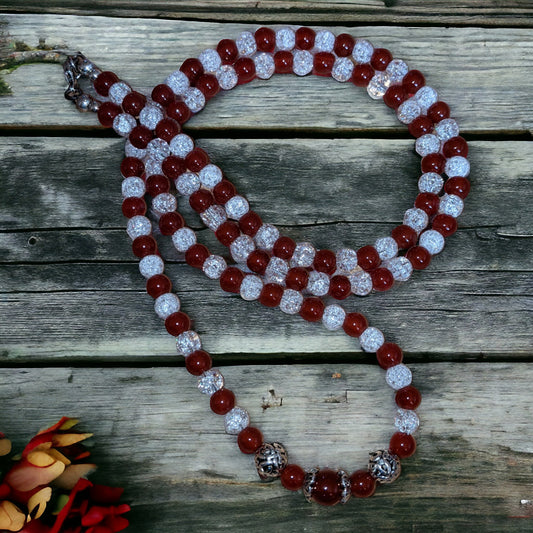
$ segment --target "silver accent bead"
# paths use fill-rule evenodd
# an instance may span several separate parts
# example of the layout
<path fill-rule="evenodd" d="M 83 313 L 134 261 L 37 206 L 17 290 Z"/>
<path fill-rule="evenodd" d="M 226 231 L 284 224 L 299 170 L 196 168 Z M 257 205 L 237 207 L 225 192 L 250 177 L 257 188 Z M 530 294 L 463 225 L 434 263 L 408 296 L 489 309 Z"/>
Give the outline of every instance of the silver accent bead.
<path fill-rule="evenodd" d="M 295 50 L 293 53 L 293 73 L 299 76 L 304 76 L 308 74 L 312 71 L 313 67 L 313 55 L 309 51 L 305 50 Z"/>
<path fill-rule="evenodd" d="M 277 442 L 271 443 L 264 443 L 256 450 L 254 459 L 256 468 L 259 476 L 263 481 L 271 481 L 279 477 L 280 477 L 282 470 L 288 465 L 288 455 L 283 445 Z"/>
<path fill-rule="evenodd" d="M 280 310 L 285 313 L 293 315 L 299 312 L 303 302 L 303 298 L 302 294 L 298 291 L 290 289 L 285 289 L 282 296 L 279 306 Z"/>
<path fill-rule="evenodd" d="M 240 55 L 245 56 L 251 56 L 257 51 L 257 47 L 255 39 L 253 34 L 249 31 L 245 31 L 240 34 L 236 41 L 237 48 Z"/>
<path fill-rule="evenodd" d="M 372 44 L 368 40 L 362 39 L 357 39 L 355 43 L 354 48 L 352 52 L 352 56 L 356 63 L 369 63 L 374 52 L 374 48 Z"/>
<path fill-rule="evenodd" d="M 401 470 L 401 466 L 399 458 L 395 455 L 386 450 L 379 450 L 369 454 L 368 470 L 371 475 L 382 484 L 388 484 L 393 482 L 399 477 Z"/>
<path fill-rule="evenodd" d="M 221 257 L 217 255 L 210 255 L 205 261 L 202 267 L 203 271 L 209 279 L 219 279 L 222 273 L 227 267 L 226 261 Z"/>
<path fill-rule="evenodd" d="M 206 100 L 204 95 L 198 88 L 192 87 L 185 91 L 183 96 L 185 104 L 188 106 L 192 113 L 197 113 L 202 110 L 205 106 Z"/>
<path fill-rule="evenodd" d="M 190 85 L 189 80 L 187 76 L 184 72 L 178 70 L 174 72 L 168 76 L 165 82 L 171 89 L 176 95 L 183 95 Z"/>
<path fill-rule="evenodd" d="M 280 50 L 288 50 L 288 51 L 292 50 L 295 46 L 296 39 L 294 30 L 290 28 L 282 28 L 276 32 L 276 47 Z"/>
<path fill-rule="evenodd" d="M 217 369 L 210 369 L 203 373 L 198 379 L 198 383 L 197 385 L 200 392 L 210 396 L 220 389 L 224 387 L 224 378 L 221 372 Z"/>
<path fill-rule="evenodd" d="M 259 53 L 253 57 L 255 66 L 256 74 L 259 79 L 269 79 L 274 74 L 275 70 L 275 65 L 274 60 L 272 54 L 266 53 Z"/>
<path fill-rule="evenodd" d="M 194 148 L 194 142 L 191 137 L 187 135 L 182 133 L 174 137 L 170 142 L 170 151 L 175 155 L 181 158 L 185 158 Z"/>
<path fill-rule="evenodd" d="M 230 90 L 236 86 L 238 82 L 238 77 L 236 72 L 231 65 L 223 65 L 216 71 L 216 77 L 222 90 Z"/>
<path fill-rule="evenodd" d="M 332 304 L 325 307 L 324 312 L 322 317 L 322 321 L 325 327 L 329 330 L 333 331 L 337 330 L 341 328 L 344 322 L 346 316 L 346 312 L 340 305 L 336 304 Z"/>
<path fill-rule="evenodd" d="M 244 409 L 239 407 L 235 407 L 225 415 L 225 429 L 226 433 L 233 435 L 237 435 L 238 434 L 249 425 L 249 421 L 250 421 L 248 412 Z"/>
<path fill-rule="evenodd" d="M 335 35 L 331 31 L 325 30 L 321 30 L 316 33 L 314 46 L 316 51 L 323 52 L 332 52 L 334 47 L 335 41 Z"/>
<path fill-rule="evenodd" d="M 185 357 L 196 351 L 201 349 L 201 341 L 199 336 L 197 332 L 192 330 L 188 330 L 180 334 L 176 339 L 176 347 L 179 354 L 185 356 Z"/>
<path fill-rule="evenodd" d="M 360 345 L 363 350 L 369 352 L 376 352 L 383 344 L 385 340 L 382 332 L 377 328 L 373 327 L 369 327 L 363 331 L 359 338 Z"/>
<path fill-rule="evenodd" d="M 302 490 L 305 498 L 310 504 L 312 501 L 312 492 L 315 484 L 316 476 L 320 468 L 314 468 L 310 470 L 305 474 Z"/>
<path fill-rule="evenodd" d="M 206 226 L 213 231 L 215 231 L 227 220 L 226 213 L 223 207 L 219 205 L 213 205 L 199 215 Z"/>
<path fill-rule="evenodd" d="M 332 69 L 331 76 L 337 81 L 342 82 L 346 82 L 350 80 L 354 69 L 354 64 L 349 58 L 345 57 L 340 57 L 336 59 Z"/>
<path fill-rule="evenodd" d="M 338 473 L 339 480 L 339 484 L 342 490 L 342 494 L 341 498 L 340 503 L 343 504 L 347 503 L 351 496 L 351 484 L 349 474 L 343 470 L 339 470 Z"/>
<path fill-rule="evenodd" d="M 419 425 L 419 419 L 416 413 L 412 410 L 408 410 L 399 408 L 397 411 L 394 422 L 395 426 L 400 432 L 408 434 L 413 434 L 418 429 Z"/>
<path fill-rule="evenodd" d="M 388 368 L 386 372 L 386 381 L 389 386 L 395 390 L 401 389 L 411 384 L 412 380 L 412 374 L 409 368 L 403 364 L 399 364 Z"/>
<path fill-rule="evenodd" d="M 91 104 L 93 100 L 89 95 L 83 94 L 82 94 L 75 101 L 77 109 L 83 112 L 85 111 L 89 111 L 91 107 Z"/>
<path fill-rule="evenodd" d="M 316 251 L 312 244 L 308 242 L 300 242 L 302 243 L 297 243 L 294 251 L 292 256 L 290 260 L 290 267 L 302 267 L 306 268 L 312 266 L 316 252 Z"/>
<path fill-rule="evenodd" d="M 303 494 L 307 501 L 311 503 L 313 502 L 313 493 L 315 489 L 316 479 L 320 472 L 320 468 L 313 468 L 305 474 L 303 485 Z M 351 498 L 351 484 L 349 476 L 344 470 L 336 470 L 338 487 L 341 489 L 341 497 L 338 503 L 344 504 Z"/>

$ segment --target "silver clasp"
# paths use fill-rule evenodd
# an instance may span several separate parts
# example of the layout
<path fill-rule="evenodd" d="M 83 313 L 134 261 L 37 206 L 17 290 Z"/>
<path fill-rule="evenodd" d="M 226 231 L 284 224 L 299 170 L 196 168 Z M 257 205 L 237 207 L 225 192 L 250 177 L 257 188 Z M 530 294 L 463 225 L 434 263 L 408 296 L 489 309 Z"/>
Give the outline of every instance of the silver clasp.
<path fill-rule="evenodd" d="M 80 51 L 73 55 L 69 55 L 63 65 L 64 73 L 67 83 L 67 87 L 65 91 L 65 98 L 74 102 L 79 111 L 85 112 L 90 111 L 97 112 L 101 102 L 91 95 L 83 91 L 79 81 L 84 78 L 94 81 L 101 71 L 98 67 L 84 56 Z"/>

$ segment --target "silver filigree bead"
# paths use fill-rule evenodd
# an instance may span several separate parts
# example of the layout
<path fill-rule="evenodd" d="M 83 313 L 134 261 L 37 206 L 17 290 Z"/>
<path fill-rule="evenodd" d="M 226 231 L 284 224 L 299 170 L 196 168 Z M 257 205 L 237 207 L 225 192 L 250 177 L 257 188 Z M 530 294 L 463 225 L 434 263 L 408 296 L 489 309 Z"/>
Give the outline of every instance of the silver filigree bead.
<path fill-rule="evenodd" d="M 354 48 L 352 52 L 352 56 L 356 63 L 369 63 L 372 57 L 374 51 L 374 47 L 368 40 L 362 39 L 357 39 L 355 43 Z"/>
<path fill-rule="evenodd" d="M 109 89 L 109 93 L 108 95 L 111 101 L 117 105 L 121 105 L 125 97 L 131 92 L 131 88 L 126 83 L 122 82 L 117 82 L 112 85 Z"/>
<path fill-rule="evenodd" d="M 297 243 L 294 251 L 292 256 L 290 260 L 290 267 L 302 267 L 306 268 L 312 266 L 316 251 L 312 244 L 308 242 L 300 242 L 302 243 Z"/>
<path fill-rule="evenodd" d="M 421 209 L 417 208 L 411 208 L 406 211 L 404 215 L 403 223 L 408 226 L 414 229 L 415 231 L 420 232 L 428 225 L 429 219 L 427 213 Z"/>
<path fill-rule="evenodd" d="M 259 298 L 261 291 L 263 287 L 263 282 L 259 276 L 253 275 L 246 275 L 243 279 L 240 288 L 240 294 L 243 300 L 250 301 L 256 300 Z"/>
<path fill-rule="evenodd" d="M 254 238 L 258 249 L 263 250 L 270 250 L 273 248 L 274 244 L 279 237 L 279 230 L 274 226 L 270 224 L 263 224 L 259 229 L 256 234 Z"/>
<path fill-rule="evenodd" d="M 163 113 L 160 108 L 154 105 L 146 105 L 139 114 L 139 122 L 151 130 L 154 130 L 156 126 L 164 117 Z"/>
<path fill-rule="evenodd" d="M 240 55 L 245 56 L 251 56 L 257 51 L 257 47 L 254 35 L 250 31 L 245 31 L 240 34 L 236 41 L 237 48 Z"/>
<path fill-rule="evenodd" d="M 145 183 L 141 178 L 132 176 L 124 179 L 121 184 L 122 194 L 124 198 L 134 197 L 141 198 L 144 196 L 146 190 Z"/>
<path fill-rule="evenodd" d="M 315 485 L 316 476 L 319 470 L 318 468 L 314 468 L 310 470 L 305 474 L 302 490 L 305 498 L 310 504 L 312 501 L 312 492 Z"/>
<path fill-rule="evenodd" d="M 428 86 L 424 86 L 418 90 L 414 97 L 420 107 L 423 114 L 425 114 L 431 105 L 432 105 L 438 101 L 438 94 L 436 90 Z"/>
<path fill-rule="evenodd" d="M 351 289 L 352 293 L 358 296 L 364 296 L 369 294 L 372 290 L 373 286 L 371 277 L 369 273 L 361 269 L 362 270 L 357 270 L 348 276 L 351 285 Z"/>
<path fill-rule="evenodd" d="M 462 213 L 464 206 L 464 202 L 460 197 L 456 195 L 451 195 L 445 194 L 440 198 L 439 212 L 449 215 L 456 218 Z"/>
<path fill-rule="evenodd" d="M 219 67 L 220 67 L 222 62 L 220 57 L 216 50 L 212 49 L 207 49 L 202 51 L 198 57 L 206 73 L 211 73 L 216 72 Z"/>
<path fill-rule="evenodd" d="M 332 304 L 325 307 L 324 312 L 322 317 L 322 321 L 325 327 L 329 330 L 334 331 L 340 329 L 343 325 L 346 316 L 346 312 L 340 305 L 336 304 Z"/>
<path fill-rule="evenodd" d="M 164 159 L 170 155 L 170 149 L 168 143 L 161 139 L 157 138 L 151 140 L 148 144 L 146 148 L 147 153 L 148 157 L 162 162 Z"/>
<path fill-rule="evenodd" d="M 363 350 L 369 352 L 375 352 L 383 345 L 385 340 L 382 332 L 377 328 L 373 327 L 369 327 L 363 331 L 359 338 L 360 345 Z"/>
<path fill-rule="evenodd" d="M 156 313 L 160 318 L 165 319 L 173 313 L 178 312 L 180 308 L 180 301 L 177 295 L 171 292 L 165 293 L 156 298 L 154 304 L 154 308 Z"/>
<path fill-rule="evenodd" d="M 233 259 L 237 262 L 242 264 L 247 262 L 248 257 L 255 249 L 255 245 L 252 238 L 247 235 L 241 235 L 232 242 L 230 246 L 230 252 Z"/>
<path fill-rule="evenodd" d="M 238 220 L 245 214 L 249 211 L 249 205 L 247 200 L 243 197 L 239 195 L 235 195 L 227 201 L 224 207 L 226 211 L 228 218 L 235 220 Z"/>
<path fill-rule="evenodd" d="M 185 252 L 192 246 L 197 243 L 196 234 L 191 228 L 184 227 L 177 230 L 172 236 L 172 240 L 175 247 L 179 252 Z"/>
<path fill-rule="evenodd" d="M 238 82 L 238 77 L 236 72 L 234 68 L 230 65 L 223 65 L 216 71 L 216 77 L 221 89 L 226 90 L 230 90 L 236 86 Z"/>
<path fill-rule="evenodd" d="M 284 50 L 291 51 L 295 46 L 296 41 L 295 32 L 291 28 L 286 27 L 281 29 L 276 32 L 276 47 L 280 50 Z"/>
<path fill-rule="evenodd" d="M 353 272 L 357 269 L 357 254 L 355 250 L 347 248 L 344 248 L 336 252 L 336 262 L 337 270 L 342 274 L 349 274 Z"/>
<path fill-rule="evenodd" d="M 211 396 L 213 394 L 218 390 L 224 387 L 224 378 L 221 372 L 217 369 L 210 369 L 203 373 L 198 379 L 198 388 L 201 393 Z"/>
<path fill-rule="evenodd" d="M 285 313 L 293 315 L 299 312 L 303 302 L 303 298 L 302 294 L 298 291 L 290 289 L 285 289 L 282 296 L 279 306 L 280 310 Z"/>
<path fill-rule="evenodd" d="M 419 425 L 419 419 L 416 413 L 412 410 L 407 410 L 399 408 L 395 417 L 394 425 L 400 432 L 408 434 L 413 434 L 418 429 Z"/>
<path fill-rule="evenodd" d="M 386 372 L 386 381 L 389 386 L 395 390 L 398 390 L 409 385 L 412 381 L 412 374 L 409 368 L 403 364 L 399 364 L 388 368 Z"/>
<path fill-rule="evenodd" d="M 306 473 L 302 487 L 304 496 L 309 503 L 316 501 L 321 504 L 321 501 L 317 499 L 315 494 L 317 481 L 319 481 L 326 476 L 328 483 L 333 483 L 332 474 L 336 476 L 336 481 L 340 494 L 336 496 L 340 499 L 336 502 L 330 500 L 329 505 L 334 505 L 337 503 L 345 504 L 351 497 L 351 485 L 349 476 L 344 470 L 337 470 L 337 471 L 326 468 L 321 470 L 318 468 L 314 468 Z"/>
<path fill-rule="evenodd" d="M 459 127 L 457 123 L 454 119 L 448 118 L 449 119 L 444 119 L 435 124 L 434 129 L 436 135 L 444 142 L 450 139 L 459 135 Z"/>
<path fill-rule="evenodd" d="M 342 82 L 346 82 L 350 80 L 354 69 L 354 64 L 349 58 L 345 57 L 338 57 L 335 61 L 332 69 L 331 76 L 337 81 Z"/>
<path fill-rule="evenodd" d="M 284 284 L 285 280 L 289 267 L 288 262 L 276 256 L 272 256 L 265 270 L 265 281 L 269 283 L 273 283 Z"/>
<path fill-rule="evenodd" d="M 196 351 L 201 349 L 201 341 L 197 331 L 189 330 L 182 333 L 176 337 L 176 347 L 179 354 L 186 357 L 192 353 Z"/>
<path fill-rule="evenodd" d="M 409 70 L 408 66 L 403 60 L 399 59 L 394 59 L 387 65 L 386 70 L 389 74 L 391 83 L 395 84 L 396 83 L 400 83 Z"/>
<path fill-rule="evenodd" d="M 438 194 L 441 190 L 444 182 L 442 177 L 438 173 L 428 172 L 430 173 L 425 173 L 419 178 L 418 185 L 420 192 L 427 192 L 435 194 Z"/>
<path fill-rule="evenodd" d="M 203 271 L 209 279 L 219 279 L 223 272 L 227 267 L 226 261 L 220 256 L 216 255 L 210 255 L 205 261 L 202 267 Z"/>
<path fill-rule="evenodd" d="M 152 229 L 152 225 L 150 221 L 146 216 L 136 215 L 128 220 L 127 227 L 127 232 L 130 238 L 133 240 L 140 236 L 151 235 Z"/>
<path fill-rule="evenodd" d="M 183 159 L 193 150 L 194 146 L 194 142 L 191 137 L 187 135 L 182 133 L 177 135 L 171 140 L 169 145 L 171 153 Z"/>
<path fill-rule="evenodd" d="M 418 117 L 421 113 L 421 108 L 417 101 L 412 99 L 408 99 L 399 106 L 397 110 L 397 119 L 404 124 L 409 124 Z"/>
<path fill-rule="evenodd" d="M 441 143 L 440 139 L 436 135 L 430 134 L 425 134 L 418 138 L 415 143 L 415 149 L 418 154 L 422 157 L 432 153 L 437 153 L 440 151 Z"/>
<path fill-rule="evenodd" d="M 225 415 L 225 430 L 227 434 L 235 435 L 239 434 L 242 430 L 249 426 L 249 422 L 250 420 L 248 412 L 244 409 L 240 407 L 235 407 Z"/>
<path fill-rule="evenodd" d="M 121 113 L 114 118 L 113 123 L 113 128 L 116 133 L 121 136 L 127 137 L 133 129 L 137 124 L 136 119 L 131 115 L 127 113 Z"/>
<path fill-rule="evenodd" d="M 386 450 L 379 450 L 369 454 L 368 470 L 371 475 L 382 484 L 386 484 L 391 483 L 399 477 L 401 470 L 400 459 L 395 455 Z"/>
<path fill-rule="evenodd" d="M 444 171 L 448 177 L 467 177 L 470 172 L 470 166 L 469 161 L 465 157 L 459 156 L 455 156 L 448 159 L 445 164 L 445 169 Z"/>
<path fill-rule="evenodd" d="M 386 268 L 391 271 L 392 274 L 395 281 L 407 281 L 411 277 L 413 270 L 412 263 L 404 256 L 400 256 L 387 261 L 382 265 Z"/>
<path fill-rule="evenodd" d="M 174 181 L 177 191 L 180 195 L 188 197 L 198 190 L 199 190 L 201 185 L 200 180 L 197 174 L 192 172 L 185 172 L 178 176 Z"/>
<path fill-rule="evenodd" d="M 374 74 L 367 87 L 367 92 L 371 98 L 376 100 L 382 98 L 387 90 L 391 86 L 390 78 L 388 73 L 384 71 L 379 71 Z"/>
<path fill-rule="evenodd" d="M 305 50 L 295 50 L 293 53 L 293 73 L 299 76 L 304 76 L 308 74 L 312 71 L 313 67 L 313 55 L 309 51 Z"/>
<path fill-rule="evenodd" d="M 177 207 L 177 203 L 176 199 L 173 194 L 169 193 L 161 193 L 153 198 L 152 203 L 152 210 L 159 216 L 165 213 L 175 211 Z"/>
<path fill-rule="evenodd" d="M 259 53 L 253 57 L 255 66 L 256 74 L 259 79 L 267 79 L 271 78 L 275 71 L 275 66 L 274 59 L 272 54 L 266 53 Z"/>
<path fill-rule="evenodd" d="M 316 33 L 314 47 L 317 52 L 332 52 L 334 47 L 335 41 L 335 35 L 331 31 L 325 30 L 321 30 Z"/>
<path fill-rule="evenodd" d="M 263 481 L 271 481 L 279 477 L 280 477 L 282 470 L 288 465 L 288 455 L 283 445 L 277 442 L 269 443 L 264 442 L 256 451 L 254 459 L 256 468 L 259 476 Z"/>
<path fill-rule="evenodd" d="M 309 272 L 307 289 L 310 293 L 316 296 L 324 296 L 328 293 L 330 285 L 330 280 L 329 276 L 325 273 L 314 270 Z"/>
<path fill-rule="evenodd" d="M 160 256 L 153 254 L 155 255 L 148 255 L 142 258 L 139 263 L 139 268 L 141 275 L 147 279 L 153 276 L 158 274 L 162 274 L 164 270 L 164 265 L 163 261 Z"/>
<path fill-rule="evenodd" d="M 176 95 L 183 95 L 190 85 L 189 79 L 185 73 L 179 70 L 169 75 L 165 81 L 166 85 L 168 85 L 171 89 Z"/>
<path fill-rule="evenodd" d="M 202 110 L 205 106 L 206 100 L 204 95 L 198 88 L 192 87 L 185 91 L 183 98 L 186 105 L 188 106 L 192 113 L 197 113 Z"/>
<path fill-rule="evenodd" d="M 419 241 L 419 245 L 428 250 L 430 254 L 434 255 L 440 253 L 444 247 L 445 243 L 445 239 L 441 233 L 435 230 L 428 230 L 423 232 L 420 236 Z"/>
<path fill-rule="evenodd" d="M 384 261 L 390 259 L 396 256 L 398 252 L 398 246 L 395 240 L 391 237 L 384 237 L 376 240 L 374 247 L 377 251 L 381 260 Z"/>
<path fill-rule="evenodd" d="M 339 470 L 338 473 L 339 480 L 339 484 L 341 488 L 341 498 L 340 503 L 343 504 L 347 503 L 351 496 L 351 486 L 350 477 L 348 473 L 343 470 Z"/>
<path fill-rule="evenodd" d="M 199 215 L 206 226 L 213 231 L 215 231 L 227 220 L 226 213 L 223 207 L 219 205 L 213 205 Z"/>

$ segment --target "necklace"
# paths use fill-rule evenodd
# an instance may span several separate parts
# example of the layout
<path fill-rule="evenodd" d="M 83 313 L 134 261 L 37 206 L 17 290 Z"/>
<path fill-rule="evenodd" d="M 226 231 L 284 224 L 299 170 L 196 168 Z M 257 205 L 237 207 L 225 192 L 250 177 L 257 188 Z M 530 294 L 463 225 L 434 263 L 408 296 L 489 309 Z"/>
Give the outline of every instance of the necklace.
<path fill-rule="evenodd" d="M 454 233 L 469 189 L 468 147 L 447 105 L 438 99 L 437 91 L 425 84 L 424 76 L 382 48 L 374 48 L 370 41 L 304 27 L 273 29 L 263 27 L 253 32 L 243 32 L 236 40 L 224 39 L 213 49 L 204 50 L 197 58 L 189 58 L 146 98 L 108 70 L 103 72 L 80 53 L 68 58 L 64 70 L 69 85 L 65 94 L 82 111 L 96 111 L 102 126 L 111 127 L 126 140 L 125 157 L 121 164 L 123 204 L 122 211 L 128 219 L 127 230 L 149 294 L 155 299 L 155 310 L 170 334 L 176 337 L 177 352 L 185 357 L 186 370 L 198 377 L 198 390 L 210 397 L 211 410 L 224 417 L 225 432 L 236 437 L 241 452 L 253 455 L 260 479 L 268 481 L 278 478 L 287 490 L 302 490 L 307 500 L 326 505 L 345 503 L 351 496 L 370 497 L 378 484 L 390 484 L 400 476 L 400 461 L 414 454 L 419 420 L 415 410 L 422 400 L 419 392 L 411 383 L 412 373 L 402 362 L 403 352 L 397 344 L 385 341 L 384 335 L 358 312 L 347 312 L 340 304 L 323 302 L 326 295 L 340 301 L 352 294 L 359 296 L 390 289 L 394 283 L 408 281 L 413 271 L 427 268 L 433 256 L 443 250 L 445 238 Z M 415 138 L 415 150 L 422 158 L 418 194 L 412 207 L 406 210 L 403 222 L 388 235 L 358 249 L 318 250 L 309 242 L 295 242 L 251 210 L 248 202 L 192 138 L 182 132 L 182 126 L 216 94 L 257 79 L 269 79 L 274 73 L 315 74 L 365 88 L 372 99 L 382 99 Z M 162 236 L 168 236 L 189 265 L 202 270 L 209 279 L 218 279 L 223 290 L 292 315 L 299 314 L 305 321 L 320 322 L 329 330 L 343 330 L 348 336 L 357 337 L 363 350 L 376 353 L 377 361 L 384 370 L 387 384 L 394 390 L 397 408 L 394 423 L 396 429 L 387 448 L 370 453 L 368 467 L 352 472 L 317 467 L 308 471 L 290 462 L 284 446 L 277 442 L 265 442 L 260 430 L 250 425 L 248 411 L 237 405 L 234 393 L 226 387 L 221 371 L 212 367 L 212 362 L 190 320 L 184 312 L 168 278 L 154 238 L 151 220 L 147 216 L 146 194 L 151 197 L 151 212 Z M 211 253 L 177 211 L 177 201 L 171 183 L 226 248 L 237 266 L 229 266 L 223 257 Z M 81 89 L 80 78 L 89 78 L 97 95 L 92 96 Z"/>

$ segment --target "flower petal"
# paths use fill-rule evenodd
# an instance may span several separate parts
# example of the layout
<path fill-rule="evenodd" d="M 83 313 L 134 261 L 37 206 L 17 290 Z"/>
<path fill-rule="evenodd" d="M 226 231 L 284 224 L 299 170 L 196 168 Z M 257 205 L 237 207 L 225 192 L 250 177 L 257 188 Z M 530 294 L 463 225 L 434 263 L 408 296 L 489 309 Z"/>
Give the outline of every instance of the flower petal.
<path fill-rule="evenodd" d="M 93 433 L 67 433 L 65 434 L 54 434 L 52 442 L 54 446 L 59 447 L 65 447 L 82 441 L 93 436 Z"/>
<path fill-rule="evenodd" d="M 26 518 L 19 508 L 12 503 L 8 501 L 2 501 L 0 504 L 0 527 L 2 530 L 13 531 L 20 531 L 25 524 Z"/>
<path fill-rule="evenodd" d="M 8 439 L 3 437 L 3 433 L 0 437 L 0 456 L 4 456 L 10 453 L 11 451 L 12 446 L 11 445 L 11 441 Z"/>
<path fill-rule="evenodd" d="M 96 469 L 96 464 L 76 464 L 67 466 L 64 472 L 56 479 L 55 478 L 54 484 L 61 488 L 71 490 L 75 486 L 79 479 L 85 476 Z"/>
<path fill-rule="evenodd" d="M 45 487 L 38 492 L 32 495 L 28 501 L 28 514 L 34 519 L 38 519 L 42 515 L 46 508 L 46 506 L 50 499 L 52 495 L 52 487 Z"/>
<path fill-rule="evenodd" d="M 19 491 L 29 491 L 41 485 L 47 485 L 62 474 L 65 469 L 65 465 L 61 461 L 57 461 L 48 467 L 37 467 L 25 462 L 18 463 L 9 471 L 4 480 L 7 483 L 13 488 Z"/>
<path fill-rule="evenodd" d="M 47 467 L 55 463 L 57 461 L 47 453 L 42 451 L 33 451 L 27 455 L 27 460 L 31 465 L 39 467 Z"/>

